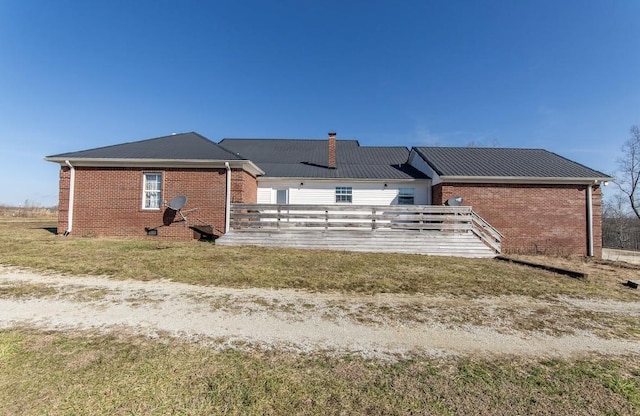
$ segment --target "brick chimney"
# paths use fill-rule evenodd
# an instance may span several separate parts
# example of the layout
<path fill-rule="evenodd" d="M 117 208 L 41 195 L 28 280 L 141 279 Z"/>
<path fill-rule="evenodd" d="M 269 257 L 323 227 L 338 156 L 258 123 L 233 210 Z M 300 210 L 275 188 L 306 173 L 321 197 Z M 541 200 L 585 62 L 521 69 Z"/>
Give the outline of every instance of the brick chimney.
<path fill-rule="evenodd" d="M 336 133 L 334 132 L 329 132 L 328 135 L 328 164 L 327 166 L 331 169 L 335 169 L 336 167 Z"/>

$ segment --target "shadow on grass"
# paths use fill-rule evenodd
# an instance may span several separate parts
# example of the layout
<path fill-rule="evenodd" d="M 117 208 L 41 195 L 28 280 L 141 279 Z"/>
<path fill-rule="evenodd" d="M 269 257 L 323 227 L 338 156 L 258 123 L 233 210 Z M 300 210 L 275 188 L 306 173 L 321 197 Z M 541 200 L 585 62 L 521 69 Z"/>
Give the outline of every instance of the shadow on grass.
<path fill-rule="evenodd" d="M 56 235 L 57 233 L 57 227 L 51 226 L 53 227 L 37 227 L 33 229 L 41 229 L 49 232 L 52 234 Z"/>

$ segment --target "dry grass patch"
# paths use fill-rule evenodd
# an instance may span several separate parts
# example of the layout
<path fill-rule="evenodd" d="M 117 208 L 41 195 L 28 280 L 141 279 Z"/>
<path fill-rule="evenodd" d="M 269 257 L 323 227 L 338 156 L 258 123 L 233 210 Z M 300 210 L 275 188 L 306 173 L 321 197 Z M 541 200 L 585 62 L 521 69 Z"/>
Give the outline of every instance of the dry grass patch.
<path fill-rule="evenodd" d="M 57 219 L 58 212 L 57 207 L 42 207 L 27 200 L 27 201 L 19 206 L 14 206 L 0 205 L 0 218 L 6 221 L 9 220 L 24 221 L 28 219 L 33 219 L 40 220 L 44 218 L 53 219 Z"/>
<path fill-rule="evenodd" d="M 72 285 L 56 286 L 32 283 L 0 282 L 0 298 L 59 298 L 82 302 L 92 302 L 104 299 L 113 292 L 105 289 L 93 288 L 86 288 Z"/>
<path fill-rule="evenodd" d="M 429 298 L 399 303 L 382 302 L 349 303 L 331 301 L 323 310 L 325 319 L 351 319 L 358 322 L 376 325 L 390 325 L 401 322 L 405 325 L 422 324 L 426 323 L 452 328 L 487 327 L 494 329 L 501 333 L 535 333 L 555 336 L 570 335 L 587 332 L 603 338 L 636 339 L 640 341 L 640 312 L 628 313 L 596 311 L 556 302 L 533 303 L 506 298 L 500 298 L 471 300 L 467 299 L 439 299 Z"/>
<path fill-rule="evenodd" d="M 69 286 L 65 286 L 58 289 L 58 297 L 67 299 L 78 302 L 94 302 L 104 299 L 115 292 L 106 289 L 98 288 L 89 288 Z"/>
<path fill-rule="evenodd" d="M 637 265 L 624 262 L 618 262 L 607 260 L 583 257 L 551 256 L 529 256 L 520 255 L 516 256 L 509 256 L 519 259 L 536 263 L 539 263 L 586 273 L 589 275 L 588 279 L 595 284 L 607 287 L 611 289 L 618 289 L 622 284 L 628 280 L 637 280 L 640 273 L 640 265 Z"/>
<path fill-rule="evenodd" d="M 0 282 L 0 298 L 38 298 L 51 296 L 57 293 L 56 289 L 43 284 L 21 283 L 4 283 Z"/>
<path fill-rule="evenodd" d="M 279 352 L 259 352 L 218 351 L 173 340 L 162 343 L 125 335 L 49 334 L 26 330 L 0 331 L 0 408 L 3 414 L 48 415 L 78 414 L 115 415 L 187 414 L 194 415 L 223 414 L 301 414 L 316 415 L 339 414 L 399 415 L 410 414 L 527 414 L 531 415 L 570 414 L 574 415 L 603 414 L 633 415 L 640 411 L 640 367 L 637 360 L 589 358 L 576 360 L 530 361 L 515 359 L 421 359 L 393 362 L 367 360 L 349 356 L 303 356 Z"/>
<path fill-rule="evenodd" d="M 517 295 L 548 299 L 561 295 L 576 297 L 618 299 L 627 301 L 640 299 L 639 291 L 630 291 L 620 285 L 618 270 L 599 269 L 591 271 L 588 281 L 580 281 L 539 270 L 489 259 L 470 259 L 416 255 L 361 253 L 246 247 L 225 247 L 196 242 L 163 242 L 148 240 L 66 237 L 52 235 L 47 229 L 51 222 L 30 223 L 0 222 L 0 264 L 30 267 L 38 270 L 79 275 L 105 275 L 142 280 L 165 279 L 193 284 L 232 287 L 292 288 L 313 291 L 339 291 L 349 293 L 420 293 L 471 298 L 486 296 Z"/>

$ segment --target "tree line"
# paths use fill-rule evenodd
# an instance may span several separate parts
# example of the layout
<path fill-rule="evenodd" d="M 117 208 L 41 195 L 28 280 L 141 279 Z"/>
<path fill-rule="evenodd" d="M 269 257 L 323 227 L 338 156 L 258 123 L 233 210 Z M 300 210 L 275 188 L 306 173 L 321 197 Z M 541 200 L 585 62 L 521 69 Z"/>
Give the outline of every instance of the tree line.
<path fill-rule="evenodd" d="M 617 162 L 617 171 L 615 177 L 615 182 L 618 192 L 603 202 L 603 219 L 602 223 L 603 239 L 603 247 L 636 250 L 640 250 L 640 127 L 635 125 L 630 128 L 629 136 L 622 146 L 621 155 Z"/>

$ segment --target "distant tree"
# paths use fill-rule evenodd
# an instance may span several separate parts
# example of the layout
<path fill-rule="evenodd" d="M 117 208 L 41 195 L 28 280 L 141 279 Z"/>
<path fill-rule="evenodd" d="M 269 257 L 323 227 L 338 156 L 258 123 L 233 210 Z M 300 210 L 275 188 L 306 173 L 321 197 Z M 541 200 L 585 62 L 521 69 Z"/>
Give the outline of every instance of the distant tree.
<path fill-rule="evenodd" d="M 466 144 L 466 147 L 489 147 L 494 148 L 501 147 L 499 142 L 496 138 L 492 138 L 492 139 L 488 141 L 484 140 L 479 140 L 473 139 Z"/>
<path fill-rule="evenodd" d="M 640 219 L 640 127 L 633 125 L 630 130 L 630 136 L 625 142 L 622 147 L 622 156 L 617 160 L 618 170 L 616 177 L 616 183 L 622 193 L 626 196 L 635 215 Z"/>
<path fill-rule="evenodd" d="M 627 244 L 634 243 L 635 237 L 635 229 L 638 228 L 638 220 L 630 211 L 628 204 L 627 197 L 621 193 L 617 193 L 603 201 L 602 215 L 603 246 L 609 248 L 627 248 Z"/>

